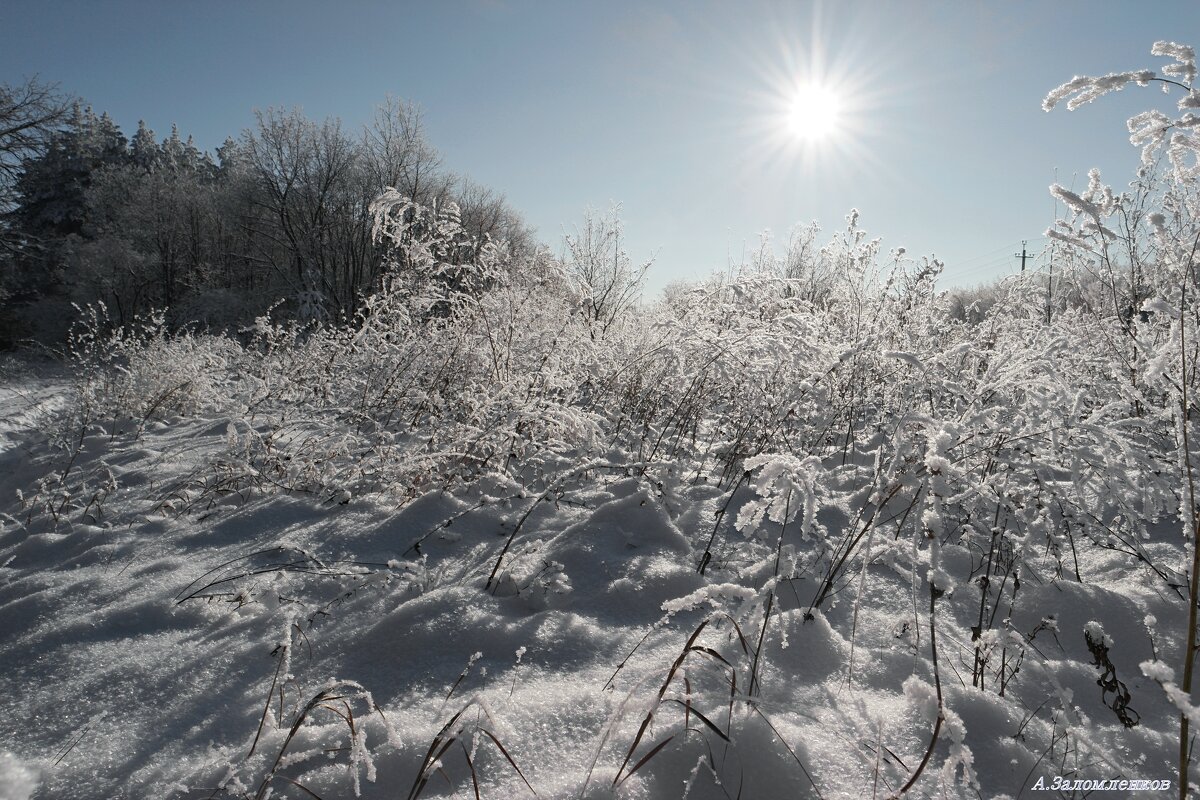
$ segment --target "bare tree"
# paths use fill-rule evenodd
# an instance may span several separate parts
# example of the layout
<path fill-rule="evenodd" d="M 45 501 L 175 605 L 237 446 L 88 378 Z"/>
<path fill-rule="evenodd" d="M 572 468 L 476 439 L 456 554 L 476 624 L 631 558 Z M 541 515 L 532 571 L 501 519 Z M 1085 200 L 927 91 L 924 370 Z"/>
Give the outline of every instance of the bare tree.
<path fill-rule="evenodd" d="M 337 308 L 350 305 L 344 273 L 346 255 L 340 251 L 336 230 L 347 205 L 356 202 L 345 191 L 358 162 L 358 145 L 344 133 L 338 120 L 329 119 L 320 124 L 306 119 L 298 109 L 288 112 L 271 108 L 258 114 L 257 127 L 243 135 L 243 153 L 254 179 L 259 213 L 251 222 L 256 227 L 263 255 L 296 292 L 319 292 Z"/>
<path fill-rule="evenodd" d="M 593 338 L 601 336 L 630 308 L 639 301 L 642 283 L 651 262 L 634 266 L 621 246 L 622 225 L 619 216 L 619 207 L 614 207 L 608 214 L 598 218 L 589 210 L 582 227 L 573 235 L 567 234 L 564 239 L 567 250 L 564 266 L 568 277 L 580 295 L 582 308 Z"/>
<path fill-rule="evenodd" d="M 62 94 L 56 84 L 42 82 L 36 76 L 18 85 L 0 84 L 0 214 L 10 211 L 15 203 L 14 187 L 26 161 L 42 153 L 54 135 L 68 118 L 73 99 Z M 0 251 L 14 249 L 15 243 L 7 228 L 0 223 Z"/>
<path fill-rule="evenodd" d="M 460 178 L 453 192 L 453 198 L 460 208 L 462 226 L 471 239 L 475 242 L 473 258 L 478 259 L 485 244 L 488 240 L 505 242 L 514 257 L 526 257 L 535 251 L 534 233 L 515 210 L 509 204 L 505 196 L 467 178 Z"/>
<path fill-rule="evenodd" d="M 393 188 L 422 205 L 429 205 L 435 200 L 444 199 L 452 181 L 442 170 L 441 157 L 426 139 L 421 113 L 417 106 L 389 96 L 377 109 L 372 123 L 364 129 L 363 148 L 366 155 L 367 172 L 375 188 L 376 196 L 386 188 Z"/>

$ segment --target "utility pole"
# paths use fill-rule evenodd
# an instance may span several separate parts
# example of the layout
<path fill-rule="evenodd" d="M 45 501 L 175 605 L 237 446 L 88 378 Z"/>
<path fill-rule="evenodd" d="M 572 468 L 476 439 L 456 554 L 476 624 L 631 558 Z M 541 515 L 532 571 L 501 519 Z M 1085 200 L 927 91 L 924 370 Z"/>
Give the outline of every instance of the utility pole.
<path fill-rule="evenodd" d="M 1025 272 L 1026 266 L 1026 261 L 1030 254 L 1027 254 L 1026 249 L 1027 241 L 1022 241 L 1022 250 L 1020 254 L 1014 254 L 1014 258 L 1021 258 L 1021 273 Z"/>

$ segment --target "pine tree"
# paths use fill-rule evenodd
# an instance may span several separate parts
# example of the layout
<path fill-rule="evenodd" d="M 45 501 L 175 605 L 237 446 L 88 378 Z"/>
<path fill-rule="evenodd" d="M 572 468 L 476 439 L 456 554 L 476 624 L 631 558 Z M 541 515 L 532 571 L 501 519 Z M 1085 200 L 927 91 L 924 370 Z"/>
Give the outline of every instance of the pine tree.
<path fill-rule="evenodd" d="M 63 237 L 72 234 L 85 236 L 87 224 L 85 194 L 99 168 L 126 163 L 129 158 L 125 138 L 106 113 L 98 118 L 90 107 L 82 109 L 76 106 L 72 121 L 67 130 L 55 135 L 45 155 L 27 162 L 16 183 L 17 207 L 13 215 L 23 232 L 39 239 Z"/>
<path fill-rule="evenodd" d="M 147 172 L 152 172 L 157 168 L 160 155 L 158 144 L 153 131 L 147 127 L 143 120 L 139 120 L 138 129 L 132 139 L 130 147 L 130 154 L 133 165 Z"/>

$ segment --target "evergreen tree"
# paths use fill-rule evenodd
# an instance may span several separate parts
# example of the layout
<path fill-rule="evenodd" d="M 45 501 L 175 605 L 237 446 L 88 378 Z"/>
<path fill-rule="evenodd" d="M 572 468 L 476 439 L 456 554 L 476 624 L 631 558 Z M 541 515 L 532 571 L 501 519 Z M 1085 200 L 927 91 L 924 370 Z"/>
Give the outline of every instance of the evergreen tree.
<path fill-rule="evenodd" d="M 97 117 L 90 107 L 81 109 L 77 104 L 69 127 L 53 137 L 45 154 L 26 163 L 16 182 L 17 207 L 13 216 L 23 232 L 41 241 L 88 233 L 85 194 L 96 172 L 104 167 L 125 164 L 129 158 L 124 136 L 106 113 Z"/>
<path fill-rule="evenodd" d="M 143 120 L 139 120 L 138 129 L 131 141 L 130 148 L 130 156 L 133 165 L 147 172 L 152 172 L 158 165 L 160 153 L 158 144 L 153 131 L 147 127 Z"/>

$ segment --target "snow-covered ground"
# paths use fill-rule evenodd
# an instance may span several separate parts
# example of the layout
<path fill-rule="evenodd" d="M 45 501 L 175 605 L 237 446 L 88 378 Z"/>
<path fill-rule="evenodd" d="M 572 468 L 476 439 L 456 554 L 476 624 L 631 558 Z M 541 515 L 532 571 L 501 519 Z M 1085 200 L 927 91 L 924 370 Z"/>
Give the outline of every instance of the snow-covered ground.
<path fill-rule="evenodd" d="M 23 360 L 10 359 L 7 363 L 0 360 L 0 452 L 14 446 L 24 433 L 36 428 L 38 424 L 64 405 L 67 382 L 60 366 L 47 362 L 27 362 Z"/>
<path fill-rule="evenodd" d="M 0 798 L 414 797 L 675 798 L 885 797 L 901 789 L 921 763 L 935 726 L 939 740 L 908 797 L 1045 796 L 1055 780 L 1173 780 L 1178 716 L 1137 665 L 1155 656 L 1154 622 L 1178 631 L 1183 605 L 1164 582 L 1116 551 L 1081 546 L 1076 563 L 1084 582 L 1022 571 L 1016 604 L 989 611 L 987 682 L 972 688 L 980 594 L 967 583 L 937 602 L 941 725 L 930 648 L 929 596 L 907 561 L 911 544 L 880 527 L 869 561 L 836 585 L 834 598 L 805 618 L 822 576 L 792 568 L 795 579 L 769 583 L 776 568 L 774 538 L 755 551 L 732 524 L 756 494 L 753 484 L 700 479 L 613 460 L 570 468 L 542 495 L 496 478 L 406 499 L 398 490 L 335 498 L 270 490 L 235 475 L 242 419 L 208 415 L 92 429 L 58 447 L 41 430 L 70 394 L 66 377 L 15 375 L 0 390 L 0 753 Z M 1108 654 L 1132 712 L 1104 692 L 1083 630 L 1096 620 L 1112 640 Z M 974 554 L 950 545 L 941 554 L 945 570 L 964 575 Z M 853 524 L 845 508 L 828 507 L 817 522 L 833 529 Z M 67 469 L 71 498 L 46 497 L 62 481 L 38 482 Z M 1156 654 L 1178 662 L 1178 643 L 1158 634 Z M 1150 541 L 1150 552 L 1178 559 L 1177 547 Z M 773 608 L 762 633 L 764 586 Z M 488 578 L 511 536 L 503 566 Z"/>

